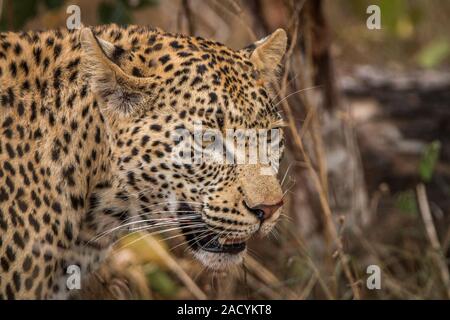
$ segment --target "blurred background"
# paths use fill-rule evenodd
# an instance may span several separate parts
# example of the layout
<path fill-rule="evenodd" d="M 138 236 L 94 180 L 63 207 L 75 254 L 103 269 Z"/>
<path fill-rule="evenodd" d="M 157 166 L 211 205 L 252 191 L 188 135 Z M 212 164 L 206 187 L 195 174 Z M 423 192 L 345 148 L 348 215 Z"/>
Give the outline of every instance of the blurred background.
<path fill-rule="evenodd" d="M 11 31 L 65 27 L 68 15 L 65 10 L 73 3 L 80 7 L 82 24 L 89 25 L 111 23 L 149 25 L 168 31 L 212 38 L 237 50 L 281 27 L 289 33 L 289 48 L 284 60 L 279 83 L 273 84 L 278 95 L 274 98 L 288 124 L 286 131 L 288 148 L 279 174 L 288 204 L 276 230 L 270 237 L 250 243 L 248 256 L 242 266 L 225 273 L 207 271 L 186 253 L 186 248 L 166 234 L 162 237 L 133 234 L 120 241 L 104 266 L 87 281 L 78 297 L 106 299 L 450 299 L 449 265 L 450 247 L 450 29 L 450 2 L 445 0 L 297 0 L 23 0 L 0 0 L 0 30 Z M 366 284 L 369 264 L 381 269 L 381 289 L 369 290 Z M 370 15 L 366 10 L 372 4 L 378 5 L 381 13 L 381 29 L 368 29 L 366 22 Z"/>

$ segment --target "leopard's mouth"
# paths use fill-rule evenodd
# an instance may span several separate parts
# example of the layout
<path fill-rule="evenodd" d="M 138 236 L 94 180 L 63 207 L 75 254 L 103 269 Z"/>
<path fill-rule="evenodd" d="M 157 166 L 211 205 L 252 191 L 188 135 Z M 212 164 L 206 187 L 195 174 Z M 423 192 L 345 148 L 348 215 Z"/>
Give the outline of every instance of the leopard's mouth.
<path fill-rule="evenodd" d="M 226 270 L 242 263 L 246 250 L 248 237 L 244 238 L 234 237 L 226 237 L 212 230 L 213 228 L 208 226 L 203 220 L 200 215 L 195 222 L 204 226 L 199 229 L 189 224 L 182 226 L 182 233 L 184 234 L 186 241 L 194 256 L 198 260 L 206 267 L 213 270 Z M 188 204 L 182 204 L 179 209 L 184 212 L 192 212 L 192 210 Z"/>
<path fill-rule="evenodd" d="M 221 237 L 218 233 L 211 231 L 205 223 L 204 228 L 199 229 L 194 229 L 188 225 L 182 226 L 182 230 L 185 235 L 188 244 L 192 250 L 203 250 L 211 253 L 238 254 L 242 252 L 246 249 L 248 237 L 247 238 L 229 237 Z M 183 203 L 179 208 L 181 212 L 193 212 L 190 206 Z M 196 222 L 201 223 L 202 221 L 200 216 Z"/>
<path fill-rule="evenodd" d="M 226 238 L 219 238 L 214 234 L 204 237 L 197 241 L 198 247 L 208 252 L 216 253 L 220 253 L 237 254 L 245 250 L 246 248 L 246 240 L 239 238 L 232 238 L 234 239 Z"/>

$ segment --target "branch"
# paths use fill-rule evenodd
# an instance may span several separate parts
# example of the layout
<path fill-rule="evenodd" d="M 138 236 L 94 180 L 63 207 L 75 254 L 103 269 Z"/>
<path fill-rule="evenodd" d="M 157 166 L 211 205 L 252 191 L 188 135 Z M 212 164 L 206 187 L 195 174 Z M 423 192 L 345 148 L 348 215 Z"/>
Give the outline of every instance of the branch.
<path fill-rule="evenodd" d="M 426 231 L 433 251 L 433 258 L 436 264 L 440 271 L 442 280 L 446 290 L 447 297 L 450 299 L 450 279 L 448 267 L 444 257 L 442 253 L 442 249 L 439 241 L 430 210 L 425 187 L 421 182 L 416 188 L 417 194 L 420 210 L 425 226 Z"/>

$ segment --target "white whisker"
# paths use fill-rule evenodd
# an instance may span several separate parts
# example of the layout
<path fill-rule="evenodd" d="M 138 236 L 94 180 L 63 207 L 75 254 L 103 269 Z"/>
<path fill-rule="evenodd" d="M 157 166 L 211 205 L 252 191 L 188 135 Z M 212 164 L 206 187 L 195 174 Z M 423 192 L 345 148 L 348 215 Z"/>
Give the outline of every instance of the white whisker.
<path fill-rule="evenodd" d="M 309 90 L 318 88 L 322 86 L 323 85 L 316 85 L 318 86 L 314 86 L 307 88 L 301 89 L 289 94 L 282 99 L 277 102 L 274 106 L 278 106 L 281 102 L 287 99 L 293 95 Z"/>

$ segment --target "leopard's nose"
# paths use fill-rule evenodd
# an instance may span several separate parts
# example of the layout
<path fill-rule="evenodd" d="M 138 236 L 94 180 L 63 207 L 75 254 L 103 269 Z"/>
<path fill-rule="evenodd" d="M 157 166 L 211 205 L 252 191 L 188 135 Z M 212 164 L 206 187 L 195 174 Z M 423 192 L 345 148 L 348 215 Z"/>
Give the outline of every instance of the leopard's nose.
<path fill-rule="evenodd" d="M 274 204 L 261 204 L 251 207 L 247 206 L 247 207 L 252 213 L 256 215 L 258 219 L 262 221 L 262 222 L 271 218 L 274 214 L 283 204 L 283 200 L 280 200 L 278 203 Z"/>

